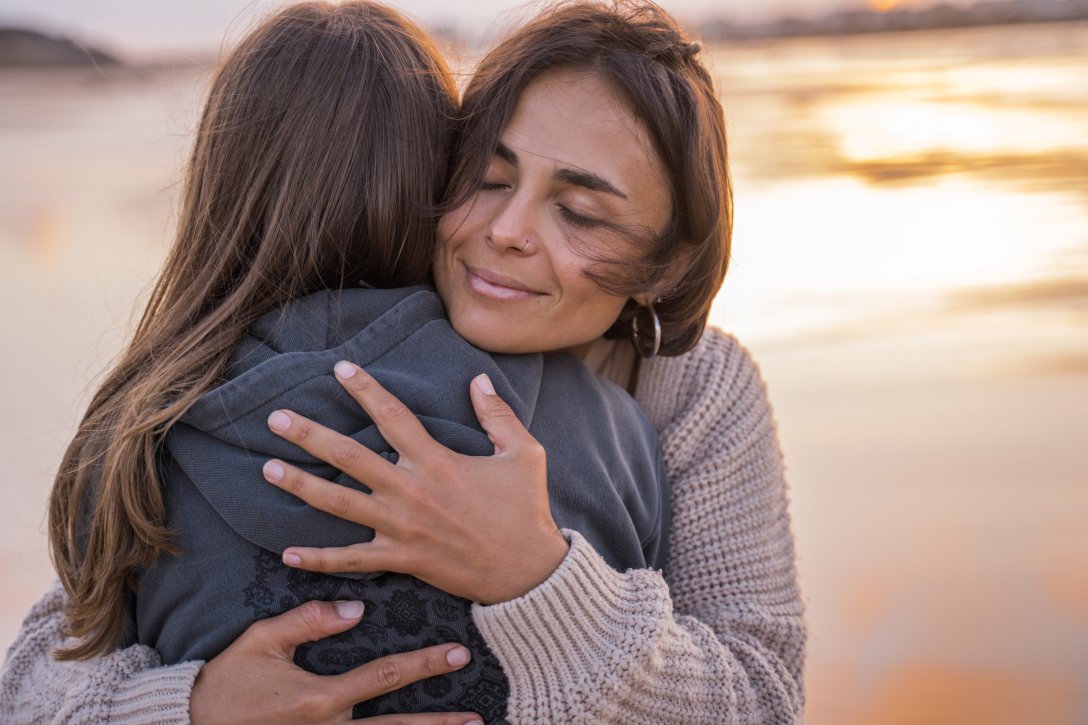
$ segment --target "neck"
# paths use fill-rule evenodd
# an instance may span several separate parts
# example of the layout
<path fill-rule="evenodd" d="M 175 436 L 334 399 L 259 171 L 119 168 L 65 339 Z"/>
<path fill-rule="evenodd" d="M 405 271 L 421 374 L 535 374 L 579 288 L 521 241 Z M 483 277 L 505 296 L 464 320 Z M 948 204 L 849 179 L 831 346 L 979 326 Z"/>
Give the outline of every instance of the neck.
<path fill-rule="evenodd" d="M 638 355 L 628 340 L 613 340 L 599 338 L 590 342 L 566 350 L 580 359 L 592 371 L 619 385 L 633 394 L 638 366 Z"/>

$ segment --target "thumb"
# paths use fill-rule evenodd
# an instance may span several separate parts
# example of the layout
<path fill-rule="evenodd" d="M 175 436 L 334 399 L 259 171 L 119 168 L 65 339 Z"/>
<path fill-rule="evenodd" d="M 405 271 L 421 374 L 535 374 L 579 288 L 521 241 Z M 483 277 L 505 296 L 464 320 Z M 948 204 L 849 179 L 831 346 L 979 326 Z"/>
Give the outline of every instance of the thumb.
<path fill-rule="evenodd" d="M 248 632 L 257 637 L 267 646 L 289 657 L 293 656 L 295 648 L 304 643 L 315 641 L 345 631 L 359 622 L 363 613 L 363 603 L 356 601 L 344 601 L 328 602 L 315 600 L 307 602 L 280 615 L 261 620 L 250 626 Z"/>
<path fill-rule="evenodd" d="M 512 409 L 496 392 L 488 375 L 482 374 L 474 378 L 470 386 L 470 396 L 478 420 L 495 447 L 495 455 L 503 455 L 524 442 L 533 440 Z"/>

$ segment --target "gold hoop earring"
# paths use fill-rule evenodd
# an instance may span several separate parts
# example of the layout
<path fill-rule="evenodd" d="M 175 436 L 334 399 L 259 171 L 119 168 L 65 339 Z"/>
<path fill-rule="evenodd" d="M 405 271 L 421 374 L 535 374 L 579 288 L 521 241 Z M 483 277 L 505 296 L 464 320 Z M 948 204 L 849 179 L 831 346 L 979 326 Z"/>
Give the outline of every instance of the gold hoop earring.
<path fill-rule="evenodd" d="M 654 303 L 650 302 L 646 307 L 640 307 L 632 318 L 631 337 L 632 342 L 639 355 L 644 358 L 651 358 L 657 355 L 661 346 L 662 330 L 659 316 L 654 308 Z M 653 332 L 652 337 L 639 334 L 639 321 L 645 309 L 650 312 Z M 647 342 L 652 340 L 651 348 L 647 350 Z"/>

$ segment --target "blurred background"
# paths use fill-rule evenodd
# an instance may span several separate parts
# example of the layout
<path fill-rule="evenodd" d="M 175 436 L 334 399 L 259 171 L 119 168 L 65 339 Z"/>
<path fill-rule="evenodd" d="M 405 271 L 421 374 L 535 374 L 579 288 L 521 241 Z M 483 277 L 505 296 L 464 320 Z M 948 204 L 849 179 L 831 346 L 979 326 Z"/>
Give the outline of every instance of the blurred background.
<path fill-rule="evenodd" d="M 675 0 L 662 3 L 704 40 L 729 118 L 736 197 L 735 256 L 713 319 L 751 347 L 770 386 L 787 460 L 801 576 L 809 613 L 808 722 L 812 725 L 1084 725 L 1088 715 L 1088 1 L 1070 0 L 955 3 L 837 0 L 749 3 L 742 0 Z M 0 0 L 0 274 L 0 470 L 5 502 L 0 511 L 0 645 L 10 642 L 25 611 L 54 579 L 46 550 L 44 506 L 55 467 L 95 380 L 126 338 L 171 236 L 180 171 L 217 52 L 282 3 L 203 0 L 173 3 Z M 506 2 L 394 2 L 444 38 L 454 63 L 466 74 L 480 49 L 533 8 Z"/>

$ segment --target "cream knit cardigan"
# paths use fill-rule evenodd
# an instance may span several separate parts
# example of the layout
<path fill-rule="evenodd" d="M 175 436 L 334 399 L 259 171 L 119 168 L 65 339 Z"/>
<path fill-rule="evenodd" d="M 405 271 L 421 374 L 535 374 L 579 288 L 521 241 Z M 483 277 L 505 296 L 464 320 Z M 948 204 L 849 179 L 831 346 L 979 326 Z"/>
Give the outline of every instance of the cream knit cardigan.
<path fill-rule="evenodd" d="M 672 521 L 667 569 L 613 571 L 576 532 L 566 532 L 572 544 L 569 554 L 549 580 L 517 600 L 473 609 L 474 620 L 500 661 L 512 685 L 507 715 L 513 723 L 669 723 L 682 724 L 800 723 L 803 709 L 803 666 L 806 632 L 796 575 L 781 456 L 764 384 L 750 356 L 731 336 L 709 329 L 695 350 L 677 358 L 657 358 L 644 362 L 635 397 L 660 433 L 671 487 Z M 188 698 L 201 662 L 160 667 L 156 652 L 137 645 L 88 662 L 54 662 L 47 653 L 60 644 L 65 596 L 59 585 L 33 607 L 8 653 L 0 682 L 0 722 L 188 723 Z"/>

